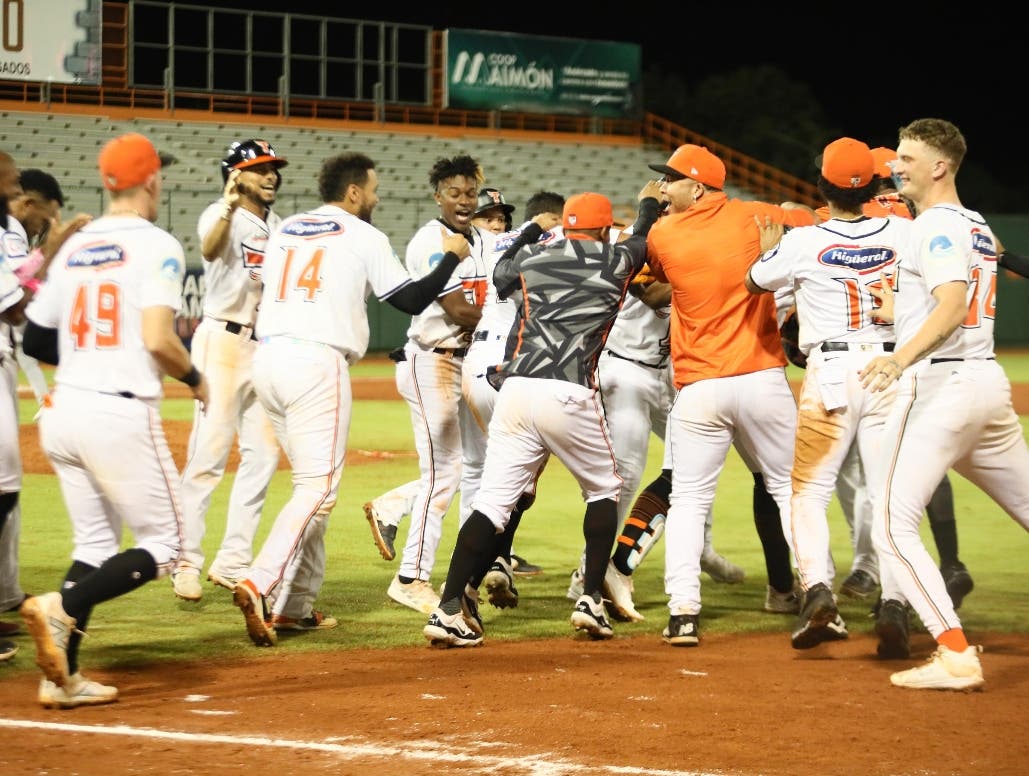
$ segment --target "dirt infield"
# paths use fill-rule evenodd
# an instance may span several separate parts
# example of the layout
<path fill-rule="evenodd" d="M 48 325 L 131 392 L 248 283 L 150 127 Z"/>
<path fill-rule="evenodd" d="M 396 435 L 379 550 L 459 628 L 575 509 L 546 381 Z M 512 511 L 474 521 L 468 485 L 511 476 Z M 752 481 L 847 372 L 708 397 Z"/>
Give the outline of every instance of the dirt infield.
<path fill-rule="evenodd" d="M 117 704 L 62 712 L 42 709 L 35 700 L 36 674 L 0 680 L 0 773 L 192 776 L 196 774 L 347 774 L 553 776 L 592 774 L 627 776 L 928 776 L 969 776 L 1026 773 L 1029 749 L 1029 635 L 978 633 L 987 684 L 985 692 L 959 693 L 902 690 L 889 685 L 888 674 L 927 658 L 934 646 L 927 633 L 913 634 L 911 661 L 878 661 L 874 638 L 863 629 L 848 640 L 801 652 L 790 649 L 787 619 L 780 634 L 706 635 L 698 648 L 671 648 L 660 641 L 657 622 L 649 635 L 618 636 L 607 642 L 558 639 L 508 642 L 491 640 L 490 628 L 503 629 L 502 621 L 487 624 L 486 642 L 481 648 L 443 651 L 424 647 L 291 655 L 253 648 L 252 659 L 130 666 L 90 677 L 118 684 L 122 696 Z M 32 425 L 21 428 L 26 471 L 49 471 Z M 392 380 L 355 381 L 355 397 L 392 398 Z M 177 462 L 182 465 L 189 422 L 165 423 Z M 1020 414 L 1029 412 L 1029 386 L 1017 386 L 1015 401 Z M 333 630 L 299 635 L 293 638 L 332 640 Z M 425 619 L 411 612 L 411 628 L 418 629 Z M 347 464 L 369 459 L 352 451 Z"/>

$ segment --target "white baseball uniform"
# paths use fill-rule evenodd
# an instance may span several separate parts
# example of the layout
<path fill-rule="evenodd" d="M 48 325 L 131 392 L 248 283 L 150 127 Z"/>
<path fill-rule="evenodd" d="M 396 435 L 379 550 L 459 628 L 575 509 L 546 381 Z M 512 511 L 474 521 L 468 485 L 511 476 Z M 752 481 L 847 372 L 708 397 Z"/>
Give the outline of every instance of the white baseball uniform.
<path fill-rule="evenodd" d="M 800 581 L 805 590 L 820 582 L 832 590 L 835 571 L 831 558 L 827 511 L 842 465 L 855 439 L 866 471 L 877 458 L 878 439 L 892 400 L 892 390 L 872 394 L 862 387 L 859 371 L 871 358 L 894 349 L 893 326 L 876 322 L 871 315 L 877 303 L 867 287 L 881 284 L 880 272 L 892 272 L 902 246 L 906 243 L 911 222 L 905 218 L 861 218 L 852 221 L 837 219 L 788 231 L 779 243 L 750 268 L 750 278 L 757 286 L 772 291 L 785 287 L 794 287 L 799 325 L 799 347 L 808 359 L 800 394 L 793 466 L 790 535 Z M 874 490 L 877 481 L 867 483 Z"/>
<path fill-rule="evenodd" d="M 264 260 L 263 289 L 257 320 L 258 346 L 253 365 L 254 387 L 292 464 L 293 494 L 277 516 L 258 555 L 245 575 L 267 599 L 273 613 L 292 618 L 308 618 L 324 577 L 325 557 L 324 538 L 328 517 L 335 504 L 343 467 L 352 407 L 349 367 L 365 355 L 370 337 L 365 301 L 370 292 L 383 301 L 411 280 L 383 233 L 368 223 L 335 206 L 327 205 L 287 218 L 269 240 Z"/>
<path fill-rule="evenodd" d="M 237 579 L 253 560 L 253 544 L 268 486 L 278 466 L 280 455 L 273 428 L 255 392 L 252 379 L 252 360 L 257 347 L 254 325 L 261 296 L 261 272 L 267 236 L 281 224 L 281 218 L 269 209 L 264 220 L 242 207 L 234 210 L 225 249 L 211 261 L 204 260 L 205 289 L 202 319 L 191 340 L 191 358 L 208 381 L 209 395 L 205 413 L 196 408 L 182 478 L 182 491 L 185 520 L 182 554 L 176 571 L 190 569 L 199 574 L 205 561 L 201 545 L 211 496 L 222 478 L 232 446 L 238 435 L 240 462 L 230 493 L 224 537 L 210 569 L 221 577 Z M 199 218 L 197 230 L 201 242 L 225 211 L 221 199 L 209 205 Z"/>
<path fill-rule="evenodd" d="M 17 388 L 19 368 L 15 356 L 14 327 L 0 321 L 0 494 L 19 493 L 22 486 L 22 463 L 20 455 Z M 20 504 L 16 505 L 0 517 L 0 612 L 20 604 L 25 594 L 19 580 Z M 13 216 L 7 215 L 7 228 L 0 228 L 0 313 L 19 302 L 24 298 L 21 286 L 13 271 L 27 256 L 27 239 L 21 224 Z"/>
<path fill-rule="evenodd" d="M 39 326 L 58 330 L 59 363 L 54 376 L 55 386 L 39 419 L 41 445 L 55 468 L 73 527 L 73 560 L 95 567 L 121 551 L 123 525 L 131 530 L 137 546 L 153 556 L 159 578 L 169 572 L 179 553 L 181 515 L 178 472 L 164 436 L 159 406 L 163 394 L 161 369 L 145 347 L 142 334 L 142 311 L 153 306 L 180 309 L 185 263 L 181 244 L 168 233 L 141 217 L 106 216 L 94 220 L 68 239 L 52 262 L 46 280 L 26 310 L 27 316 Z"/>
<path fill-rule="evenodd" d="M 901 376 L 881 440 L 878 495 L 874 500 L 873 536 L 879 553 L 883 599 L 908 600 L 933 638 L 961 625 L 939 569 L 921 541 L 919 527 L 924 508 L 950 467 L 982 489 L 1017 522 L 1029 531 L 1029 452 L 1019 420 L 1012 406 L 1009 380 L 994 358 L 997 256 L 995 236 L 980 214 L 954 204 L 941 204 L 924 210 L 913 222 L 909 244 L 899 263 L 894 303 L 897 340 L 901 345 L 914 335 L 936 304 L 931 292 L 939 285 L 956 281 L 967 283 L 968 317 L 930 357 L 909 366 Z"/>
<path fill-rule="evenodd" d="M 399 392 L 409 405 L 422 483 L 413 505 L 411 523 L 398 571 L 400 577 L 426 581 L 430 578 L 442 532 L 442 521 L 460 487 L 463 455 L 462 429 L 473 423 L 462 397 L 462 363 L 471 341 L 471 332 L 452 322 L 437 300 L 412 318 L 405 347 L 406 360 L 396 365 L 396 383 Z M 487 292 L 486 264 L 494 249 L 495 234 L 473 226 L 471 230 L 471 253 L 460 264 L 439 297 L 462 288 L 469 303 L 482 306 Z M 433 219 L 419 229 L 408 242 L 405 258 L 407 269 L 412 278 L 418 279 L 428 274 L 443 257 L 441 229 L 447 227 L 441 220 Z"/>

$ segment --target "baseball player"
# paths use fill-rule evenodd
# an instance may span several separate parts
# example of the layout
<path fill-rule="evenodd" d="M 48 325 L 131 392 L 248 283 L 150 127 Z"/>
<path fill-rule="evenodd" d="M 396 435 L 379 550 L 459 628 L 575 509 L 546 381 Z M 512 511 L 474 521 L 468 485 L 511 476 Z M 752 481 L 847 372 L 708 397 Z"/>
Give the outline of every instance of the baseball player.
<path fill-rule="evenodd" d="M 413 507 L 411 523 L 398 571 L 386 592 L 392 600 L 428 615 L 440 602 L 429 581 L 442 531 L 442 521 L 460 487 L 463 450 L 461 429 L 471 422 L 461 393 L 462 363 L 479 319 L 486 291 L 485 261 L 493 251 L 495 235 L 472 225 L 483 172 L 475 159 L 466 155 L 438 159 L 431 169 L 428 179 L 441 214 L 418 229 L 407 245 L 405 261 L 411 277 L 424 277 L 443 256 L 441 225 L 447 234 L 461 234 L 469 244 L 470 251 L 452 282 L 443 287 L 440 298 L 412 318 L 402 360 L 396 366 L 397 391 L 408 402 L 419 459 L 421 486 Z"/>
<path fill-rule="evenodd" d="M 73 559 L 60 590 L 27 599 L 20 610 L 36 645 L 37 663 L 44 673 L 37 699 L 48 708 L 110 703 L 118 698 L 118 688 L 89 680 L 79 671 L 79 645 L 95 606 L 168 574 L 179 552 L 181 518 L 178 474 L 163 432 L 160 415 L 163 374 L 183 380 L 202 404 L 207 401 L 207 385 L 175 332 L 174 319 L 180 305 L 185 266 L 182 246 L 173 236 L 154 225 L 160 201 L 162 159 L 146 136 L 130 132 L 105 143 L 98 157 L 100 177 L 111 198 L 105 214 L 68 239 L 50 265 L 46 282 L 28 307 L 24 346 L 28 355 L 57 366 L 55 384 L 40 418 L 40 441 L 57 474 L 73 528 Z M 123 550 L 123 527 L 129 528 L 136 543 Z"/>
<path fill-rule="evenodd" d="M 863 216 L 862 207 L 877 191 L 875 160 L 866 143 L 846 137 L 831 142 L 823 152 L 818 188 L 827 201 L 831 219 L 816 225 L 793 229 L 751 267 L 746 278 L 747 289 L 756 295 L 786 287 L 795 289 L 800 349 L 808 361 L 800 394 L 792 475 L 791 540 L 805 600 L 790 639 L 795 649 L 807 649 L 838 636 L 829 627 L 839 616 L 833 589 L 834 566 L 831 555 L 827 511 L 843 462 L 855 441 L 872 491 L 879 485 L 873 476 L 879 438 L 893 393 L 867 394 L 858 378 L 858 372 L 874 355 L 894 351 L 893 327 L 875 319 L 875 298 L 865 287 L 882 282 L 880 273 L 892 271 L 908 235 L 909 219 Z"/>
<path fill-rule="evenodd" d="M 472 421 L 464 430 L 464 453 L 461 476 L 461 523 L 471 514 L 473 502 L 479 490 L 486 457 L 488 428 L 497 398 L 497 391 L 487 380 L 487 371 L 503 361 L 508 336 L 515 321 L 514 304 L 510 297 L 500 298 L 492 279 L 496 262 L 530 224 L 537 224 L 542 230 L 536 244 L 547 246 L 563 238 L 560 226 L 565 197 L 552 192 L 542 191 L 529 197 L 524 214 L 529 220 L 516 229 L 498 235 L 494 253 L 488 258 L 486 272 L 489 279 L 481 316 L 462 366 L 462 392 Z M 495 559 L 482 579 L 492 604 L 500 608 L 515 607 L 518 603 L 518 593 L 515 587 L 512 542 L 523 513 L 534 501 L 536 478 L 519 500 L 504 532 L 498 535 Z M 503 203 L 500 191 L 484 188 L 480 193 L 479 212 L 493 213 L 492 227 L 501 226 L 514 208 Z M 477 577 L 470 582 L 471 588 L 479 588 Z"/>
<path fill-rule="evenodd" d="M 587 506 L 582 527 L 586 541 L 585 588 L 571 615 L 571 625 L 597 639 L 612 638 L 613 631 L 607 618 L 601 592 L 607 562 L 618 524 L 616 502 L 621 486 L 596 382 L 596 363 L 630 282 L 646 261 L 645 235 L 658 215 L 658 199 L 641 195 L 640 215 L 632 236 L 613 246 L 608 239 L 613 221 L 611 203 L 604 195 L 589 192 L 569 197 L 563 208 L 564 239 L 547 245 L 530 245 L 540 237 L 541 225 L 531 223 L 498 261 L 493 275 L 498 297 L 514 297 L 517 317 L 508 337 L 504 361 L 488 377 L 491 384 L 501 386 L 489 427 L 489 444 L 481 486 L 469 517 L 460 528 L 439 607 L 432 612 L 422 632 L 432 645 L 463 647 L 482 643 L 483 629 L 469 581 L 476 579 L 494 559 L 495 536 L 506 528 L 512 511 L 532 484 L 550 452 L 557 456 L 579 482 Z"/>
<path fill-rule="evenodd" d="M 969 644 L 939 570 L 921 540 L 919 527 L 923 509 L 946 471 L 951 467 L 981 488 L 1024 528 L 1029 531 L 1029 452 L 1019 420 L 1012 407 L 1009 380 L 995 359 L 993 335 L 996 312 L 997 245 L 991 229 L 980 214 L 961 205 L 954 179 L 968 149 L 961 131 L 949 121 L 927 117 L 901 127 L 894 171 L 902 183 L 899 193 L 911 200 L 917 213 L 908 247 L 901 257 L 893 290 L 897 349 L 871 359 L 860 372 L 863 383 L 871 393 L 896 392 L 883 434 L 874 508 L 873 537 L 880 560 L 883 598 L 909 602 L 938 645 L 926 665 L 891 674 L 892 685 L 917 689 L 976 689 L 985 683 L 977 646 Z"/>
<path fill-rule="evenodd" d="M 252 363 L 257 344 L 254 326 L 261 293 L 261 272 L 266 241 L 282 220 L 272 209 L 282 180 L 280 171 L 287 163 L 265 139 L 248 139 L 232 143 L 220 165 L 224 186 L 221 198 L 209 205 L 199 217 L 198 228 L 206 284 L 202 320 L 194 332 L 191 345 L 192 357 L 209 381 L 210 399 L 205 412 L 195 411 L 182 478 L 184 525 L 181 554 L 172 578 L 175 595 L 190 602 L 201 600 L 200 574 L 204 563 L 202 543 L 211 495 L 223 476 L 234 441 L 238 438 L 240 461 L 229 498 L 224 537 L 208 572 L 208 580 L 231 590 L 253 558 L 253 545 L 267 489 L 278 465 L 280 454 L 273 429 L 253 387 Z"/>
<path fill-rule="evenodd" d="M 373 160 L 360 153 L 345 153 L 325 159 L 318 178 L 322 207 L 287 218 L 270 238 L 265 252 L 263 290 L 256 324 L 260 341 L 253 363 L 254 386 L 289 457 L 293 475 L 293 495 L 278 514 L 257 557 L 234 589 L 234 602 L 242 610 L 250 639 L 259 647 L 276 644 L 278 630 L 310 630 L 336 626 L 336 619 L 312 608 L 322 584 L 325 565 L 324 535 L 341 478 L 352 407 L 349 367 L 362 358 L 370 341 L 365 298 L 372 292 L 401 311 L 417 316 L 448 284 L 455 287 L 454 272 L 469 250 L 467 239 L 438 225 L 442 253 L 431 272 L 413 283 L 383 233 L 370 224 L 378 198 L 378 178 Z"/>
<path fill-rule="evenodd" d="M 677 395 L 670 411 L 668 436 L 672 459 L 672 488 L 665 534 L 665 588 L 669 598 L 670 617 L 662 638 L 672 646 L 694 646 L 699 643 L 700 569 L 705 519 L 714 499 L 716 484 L 730 445 L 737 439 L 761 472 L 769 492 L 778 504 L 785 534 L 789 529 L 790 470 L 797 405 L 785 376 L 785 363 L 773 298 L 750 296 L 740 281 L 760 251 L 760 235 L 755 216 L 792 226 L 814 223 L 813 211 L 731 199 L 724 193 L 725 169 L 723 162 L 704 147 L 688 144 L 678 147 L 666 163 L 649 166 L 662 174 L 661 195 L 669 202 L 668 211 L 648 234 L 647 261 L 656 279 L 672 283 L 672 358 Z"/>

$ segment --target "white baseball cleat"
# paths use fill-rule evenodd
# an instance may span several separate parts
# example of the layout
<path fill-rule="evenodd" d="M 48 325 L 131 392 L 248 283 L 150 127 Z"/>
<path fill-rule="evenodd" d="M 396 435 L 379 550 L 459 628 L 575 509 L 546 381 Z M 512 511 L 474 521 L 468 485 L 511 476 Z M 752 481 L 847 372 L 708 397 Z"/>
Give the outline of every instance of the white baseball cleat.
<path fill-rule="evenodd" d="M 179 598 L 187 601 L 194 602 L 201 600 L 203 593 L 200 580 L 199 571 L 189 570 L 181 570 L 172 574 L 173 593 Z"/>
<path fill-rule="evenodd" d="M 44 708 L 72 708 L 84 705 L 97 705 L 111 703 L 118 699 L 118 691 L 116 687 L 104 685 L 94 681 L 89 680 L 80 673 L 71 675 L 63 688 L 48 679 L 41 679 L 37 699 Z"/>
<path fill-rule="evenodd" d="M 39 596 L 29 597 L 22 604 L 19 611 L 35 644 L 37 653 L 36 662 L 48 680 L 58 687 L 64 687 L 69 682 L 67 647 L 69 638 L 76 625 L 76 620 L 64 611 L 62 597 L 59 592 L 52 592 Z"/>
<path fill-rule="evenodd" d="M 974 690 L 982 687 L 984 680 L 980 661 L 978 657 L 982 647 L 971 645 L 963 651 L 959 652 L 940 645 L 924 665 L 892 674 L 890 678 L 891 683 L 896 686 L 917 689 Z"/>
<path fill-rule="evenodd" d="M 407 584 L 401 582 L 398 576 L 395 575 L 387 591 L 388 596 L 394 601 L 424 614 L 431 614 L 440 604 L 440 598 L 432 588 L 431 584 L 427 581 L 415 580 Z"/>
<path fill-rule="evenodd" d="M 634 591 L 632 577 L 624 574 L 615 566 L 613 560 L 609 560 L 605 573 L 603 585 L 604 598 L 610 602 L 612 610 L 612 615 L 625 621 L 644 621 L 644 617 L 635 607 L 632 597 Z"/>

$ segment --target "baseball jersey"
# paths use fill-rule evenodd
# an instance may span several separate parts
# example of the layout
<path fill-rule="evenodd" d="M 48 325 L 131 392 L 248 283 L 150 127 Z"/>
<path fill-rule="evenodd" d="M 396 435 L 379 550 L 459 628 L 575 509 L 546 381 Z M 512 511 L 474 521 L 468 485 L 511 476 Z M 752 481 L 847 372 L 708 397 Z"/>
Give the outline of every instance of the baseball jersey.
<path fill-rule="evenodd" d="M 463 290 L 468 303 L 482 307 L 487 290 L 486 262 L 494 250 L 495 234 L 472 225 L 469 241 L 472 252 L 457 267 L 438 297 L 443 297 L 459 288 Z M 464 348 L 470 343 L 471 333 L 450 320 L 443 308 L 438 302 L 433 302 L 421 313 L 412 317 L 407 333 L 408 339 L 424 348 Z M 440 219 L 433 219 L 419 229 L 408 243 L 405 256 L 406 267 L 412 278 L 419 279 L 429 273 L 443 258 L 441 226 L 451 234 L 456 233 Z"/>
<path fill-rule="evenodd" d="M 269 239 L 264 259 L 263 288 L 255 331 L 260 339 L 280 336 L 324 344 L 341 351 L 351 365 L 364 356 L 369 342 L 369 327 L 366 309 L 366 297 L 373 291 L 381 302 L 411 281 L 385 234 L 370 224 L 336 206 L 324 205 L 314 210 L 289 216 Z"/>
<path fill-rule="evenodd" d="M 50 265 L 46 280 L 28 306 L 25 314 L 39 326 L 57 329 L 59 362 L 54 377 L 55 384 L 108 393 L 130 393 L 141 399 L 159 399 L 163 394 L 161 369 L 143 343 L 142 310 L 163 305 L 176 312 L 180 309 L 185 263 L 182 245 L 169 233 L 141 217 L 107 216 L 96 219 L 68 238 Z"/>
<path fill-rule="evenodd" d="M 495 387 L 507 376 L 558 379 L 597 389 L 596 366 L 610 330 L 628 291 L 629 283 L 646 262 L 646 247 L 643 237 L 633 237 L 616 245 L 588 239 L 566 238 L 547 245 L 536 244 L 522 247 L 512 258 L 499 260 L 494 272 L 494 281 L 500 296 L 511 295 L 516 307 L 516 318 L 507 340 L 504 363 L 488 378 Z"/>
<path fill-rule="evenodd" d="M 994 357 L 994 331 L 996 308 L 997 259 L 996 244 L 992 231 L 979 213 L 953 204 L 940 204 L 928 209 L 913 220 L 908 250 L 902 255 L 895 284 L 894 313 L 898 344 L 902 344 L 916 333 L 936 305 L 931 290 L 942 284 L 954 281 L 968 282 L 966 297 L 968 307 L 966 319 L 941 346 L 932 353 L 932 358 L 984 359 Z"/>
<path fill-rule="evenodd" d="M 23 227 L 17 219 L 8 213 L 6 227 L 0 227 L 0 313 L 17 304 L 24 296 L 20 283 L 14 271 L 25 261 L 28 255 L 28 241 Z M 12 326 L 0 321 L 0 358 L 14 353 Z"/>
<path fill-rule="evenodd" d="M 607 338 L 606 347 L 618 356 L 661 369 L 668 364 L 670 353 L 670 304 L 658 309 L 652 308 L 640 299 L 630 294 L 625 299 L 624 303 Z"/>
<path fill-rule="evenodd" d="M 203 308 L 204 316 L 237 323 L 247 326 L 253 326 L 262 291 L 261 274 L 266 244 L 270 233 L 274 232 L 281 223 L 281 218 L 269 208 L 266 221 L 240 206 L 234 211 L 230 224 L 230 233 L 226 247 L 216 259 L 203 262 L 205 285 Z M 222 200 L 217 200 L 207 207 L 198 220 L 197 230 L 200 242 L 225 211 Z"/>
<path fill-rule="evenodd" d="M 862 218 L 852 221 L 831 219 L 821 224 L 790 229 L 778 245 L 766 253 L 750 268 L 750 277 L 757 286 L 772 291 L 787 288 L 794 290 L 799 324 L 799 348 L 806 355 L 815 347 L 826 341 L 877 343 L 894 341 L 893 326 L 872 320 L 872 312 L 879 305 L 868 289 L 881 284 L 880 272 L 884 270 L 892 273 L 898 259 L 900 249 L 906 245 L 912 221 L 900 218 Z"/>
<path fill-rule="evenodd" d="M 531 221 L 527 221 L 516 229 L 496 236 L 494 251 L 487 257 L 486 264 L 487 287 L 480 320 L 473 335 L 473 341 L 468 357 L 474 356 L 478 362 L 497 364 L 503 357 L 507 338 L 515 319 L 515 308 L 510 298 L 500 299 L 492 279 L 497 260 L 508 249 Z M 549 245 L 564 237 L 560 226 L 543 233 L 536 245 Z"/>
<path fill-rule="evenodd" d="M 764 218 L 793 227 L 814 224 L 814 218 L 807 210 L 785 209 L 767 203 L 730 199 L 722 192 L 710 192 L 686 211 L 663 215 L 647 234 L 647 261 L 656 277 L 673 284 L 671 330 L 673 365 L 677 388 L 699 380 L 745 374 L 786 365 L 777 324 L 772 294 L 750 295 L 743 282 L 749 267 L 760 254 L 760 236 L 754 217 Z"/>

